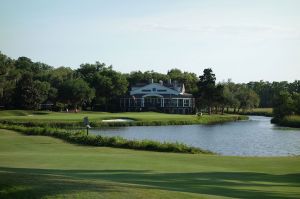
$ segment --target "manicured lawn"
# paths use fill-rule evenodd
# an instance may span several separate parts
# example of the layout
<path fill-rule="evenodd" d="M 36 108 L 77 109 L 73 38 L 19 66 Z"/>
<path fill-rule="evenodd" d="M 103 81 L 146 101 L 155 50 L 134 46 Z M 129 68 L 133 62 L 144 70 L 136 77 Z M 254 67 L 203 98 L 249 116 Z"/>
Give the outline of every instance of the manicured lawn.
<path fill-rule="evenodd" d="M 227 197 L 250 198 L 300 198 L 300 157 L 274 157 L 270 158 L 230 157 L 211 155 L 204 155 L 165 153 L 140 151 L 99 147 L 92 147 L 67 144 L 60 140 L 44 136 L 26 136 L 9 130 L 0 130 L 0 198 L 146 198 L 206 198 Z"/>
<path fill-rule="evenodd" d="M 194 123 L 205 124 L 225 121 L 230 120 L 234 120 L 241 116 L 233 115 L 204 115 L 200 117 L 195 115 L 169 114 L 160 113 L 152 112 L 125 112 L 119 113 L 97 112 L 86 112 L 74 113 L 38 111 L 11 110 L 7 110 L 3 111 L 0 111 L 0 120 L 24 121 L 45 122 L 70 122 L 74 121 L 81 122 L 85 116 L 89 117 L 90 121 L 100 122 L 105 119 L 128 118 L 136 121 L 147 122 L 151 122 L 155 121 L 159 122 L 166 121 L 186 121 L 190 123 Z"/>

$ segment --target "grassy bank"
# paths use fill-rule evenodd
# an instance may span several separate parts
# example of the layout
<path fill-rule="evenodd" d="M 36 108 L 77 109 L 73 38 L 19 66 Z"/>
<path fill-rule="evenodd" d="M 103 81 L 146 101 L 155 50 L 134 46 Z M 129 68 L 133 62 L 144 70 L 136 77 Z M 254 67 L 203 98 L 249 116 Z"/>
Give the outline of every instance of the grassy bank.
<path fill-rule="evenodd" d="M 271 108 L 253 108 L 255 109 L 245 111 L 245 115 L 252 115 L 263 116 L 272 117 L 273 115 L 273 109 Z"/>
<path fill-rule="evenodd" d="M 162 153 L 102 147 L 83 146 L 66 143 L 60 140 L 45 136 L 27 136 L 11 131 L 0 129 L 0 198 L 104 198 L 108 199 L 129 198 L 143 198 L 147 199 L 158 198 L 184 198 L 188 199 L 199 198 L 223 198 L 227 197 L 242 198 L 264 198 L 268 199 L 281 198 L 300 198 L 300 157 L 274 157 L 270 158 L 242 157 L 229 157 L 212 155 L 190 154 Z"/>
<path fill-rule="evenodd" d="M 264 116 L 271 117 L 273 116 L 273 108 L 254 108 L 254 109 L 243 111 L 239 111 L 238 113 L 234 113 L 234 110 L 233 109 L 229 109 L 229 113 L 233 114 L 248 115 Z"/>
<path fill-rule="evenodd" d="M 0 124 L 0 128 L 4 129 L 13 130 L 24 133 L 26 135 L 32 135 L 49 136 L 61 139 L 70 143 L 93 146 L 99 146 L 103 147 L 104 146 L 108 147 L 123 148 L 141 150 L 155 151 L 162 152 L 190 153 L 194 154 L 197 153 L 212 154 L 212 152 L 198 148 L 188 146 L 184 144 L 178 143 L 166 143 L 168 142 L 161 143 L 156 141 L 146 140 L 136 141 L 138 140 L 129 140 L 119 137 L 105 137 L 98 135 L 97 136 L 93 135 L 88 135 L 83 131 L 73 131 L 60 129 L 56 129 L 47 127 L 29 127 L 13 125 L 6 125 Z"/>
<path fill-rule="evenodd" d="M 170 114 L 159 113 L 151 112 L 130 112 L 118 113 L 96 112 L 65 113 L 54 112 L 32 111 L 8 110 L 4 111 L 0 111 L 0 122 L 8 124 L 21 124 L 29 126 L 44 126 L 61 127 L 59 128 L 82 126 L 82 121 L 84 117 L 89 117 L 90 122 L 92 127 L 113 126 L 135 126 L 158 125 L 173 125 L 196 124 L 209 124 L 220 123 L 239 120 L 246 119 L 248 117 L 237 115 L 206 115 L 200 116 L 192 115 Z M 113 119 L 121 119 L 119 118 L 134 120 L 131 122 L 116 122 L 112 123 L 102 122 L 102 120 Z"/>
<path fill-rule="evenodd" d="M 298 115 L 294 115 L 290 116 L 285 116 L 285 117 L 281 119 L 273 118 L 271 121 L 272 123 L 282 126 L 297 128 L 300 128 L 300 116 Z"/>

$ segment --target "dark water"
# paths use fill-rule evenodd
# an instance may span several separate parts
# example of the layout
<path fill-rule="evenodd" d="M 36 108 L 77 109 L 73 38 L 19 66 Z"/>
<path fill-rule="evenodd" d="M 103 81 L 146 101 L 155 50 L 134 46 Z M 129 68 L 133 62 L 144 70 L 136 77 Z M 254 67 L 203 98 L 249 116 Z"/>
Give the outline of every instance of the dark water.
<path fill-rule="evenodd" d="M 217 153 L 224 155 L 251 156 L 283 156 L 300 155 L 300 129 L 295 129 L 278 127 L 270 123 L 270 118 L 259 116 L 251 116 L 248 121 L 241 121 L 215 125 L 192 125 L 170 126 L 153 126 L 131 127 L 126 127 L 102 129 L 92 129 L 90 133 L 107 136 L 120 136 L 125 138 L 138 140 L 147 139 L 163 142 L 163 141 L 172 142 L 180 142 L 188 145 L 210 150 Z"/>

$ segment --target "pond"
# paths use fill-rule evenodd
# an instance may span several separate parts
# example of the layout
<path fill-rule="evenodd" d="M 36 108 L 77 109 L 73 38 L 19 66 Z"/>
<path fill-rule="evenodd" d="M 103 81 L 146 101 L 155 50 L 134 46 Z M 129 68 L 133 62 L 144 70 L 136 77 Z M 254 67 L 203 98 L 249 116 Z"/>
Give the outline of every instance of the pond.
<path fill-rule="evenodd" d="M 100 129 L 90 129 L 92 134 L 107 136 L 120 136 L 127 139 L 136 140 L 148 139 L 163 142 L 179 142 L 191 146 L 199 147 L 205 149 L 224 155 L 241 156 L 285 156 L 300 155 L 300 129 L 295 129 L 275 126 L 269 122 L 271 118 L 260 116 L 250 116 L 248 121 L 231 122 L 222 124 L 210 125 L 193 125 L 159 126 L 146 126 L 124 127 Z"/>

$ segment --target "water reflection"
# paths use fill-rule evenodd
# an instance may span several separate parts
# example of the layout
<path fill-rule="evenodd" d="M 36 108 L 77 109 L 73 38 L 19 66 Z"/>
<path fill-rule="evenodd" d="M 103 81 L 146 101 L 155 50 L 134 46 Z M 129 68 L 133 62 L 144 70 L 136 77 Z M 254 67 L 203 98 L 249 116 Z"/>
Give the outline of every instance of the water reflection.
<path fill-rule="evenodd" d="M 120 136 L 129 139 L 141 140 L 142 139 L 148 139 L 160 141 L 175 142 L 180 142 L 185 144 L 210 150 L 220 154 L 227 155 L 250 156 L 281 156 L 300 155 L 300 130 L 298 129 L 277 127 L 270 123 L 270 118 L 259 116 L 251 116 L 248 121 L 231 122 L 229 123 L 213 125 L 193 125 L 171 126 L 160 126 L 126 127 L 102 129 L 92 129 L 90 133 L 108 136 Z"/>

